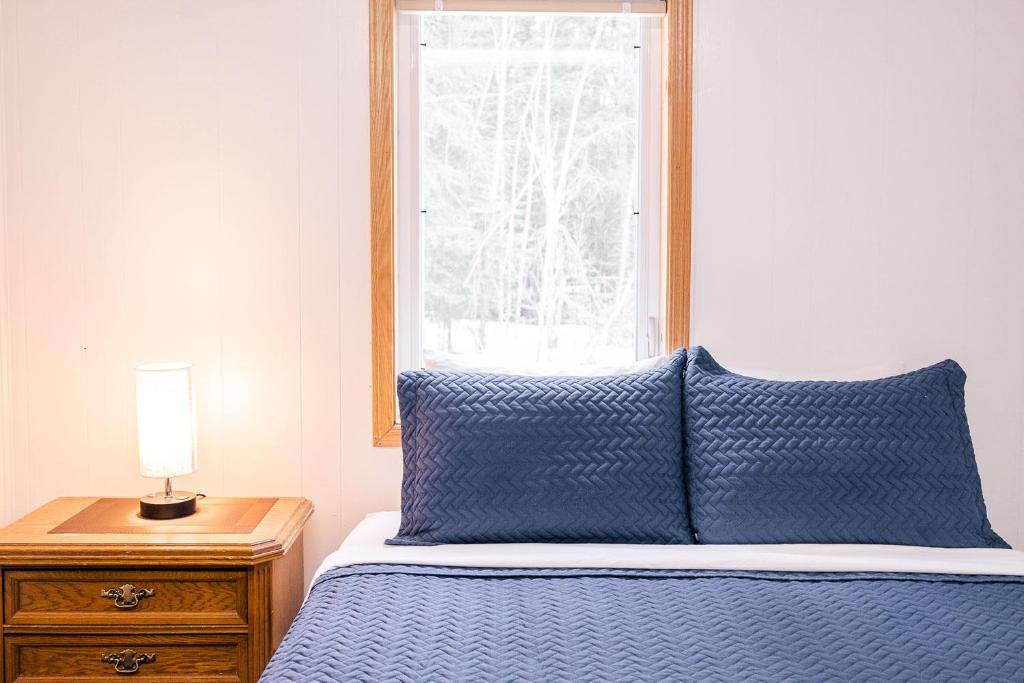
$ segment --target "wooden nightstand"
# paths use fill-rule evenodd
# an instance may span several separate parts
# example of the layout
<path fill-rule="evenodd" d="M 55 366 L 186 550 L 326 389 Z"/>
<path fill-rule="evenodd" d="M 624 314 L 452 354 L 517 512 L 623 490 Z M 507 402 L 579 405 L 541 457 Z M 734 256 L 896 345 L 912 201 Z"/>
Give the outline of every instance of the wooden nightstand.
<path fill-rule="evenodd" d="M 117 498 L 61 498 L 50 502 L 0 532 L 0 570 L 2 574 L 2 631 L 0 635 L 0 669 L 4 682 L 122 680 L 133 673 L 146 680 L 222 683 L 256 681 L 301 605 L 303 594 L 302 529 L 313 507 L 303 498 L 205 498 L 194 516 L 173 520 L 144 520 L 138 517 L 138 500 Z"/>

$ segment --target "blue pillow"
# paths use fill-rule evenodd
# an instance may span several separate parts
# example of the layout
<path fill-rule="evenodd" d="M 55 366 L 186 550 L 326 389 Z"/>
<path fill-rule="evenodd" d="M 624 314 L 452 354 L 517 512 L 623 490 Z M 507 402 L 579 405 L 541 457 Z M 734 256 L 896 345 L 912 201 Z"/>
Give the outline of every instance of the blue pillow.
<path fill-rule="evenodd" d="M 696 346 L 690 353 L 684 384 L 687 483 L 693 529 L 699 544 L 767 543 L 848 543 L 954 547 L 1009 547 L 989 526 L 966 417 L 964 399 L 965 372 L 951 360 L 893 378 L 855 382 L 769 381 L 740 376 L 723 369 L 706 350 Z"/>
<path fill-rule="evenodd" d="M 416 545 L 499 542 L 691 543 L 682 470 L 682 381 L 686 352 L 680 349 L 662 366 L 634 374 L 596 377 L 533 377 L 455 372 L 417 371 L 402 373 L 398 379 L 404 465 L 401 526 L 398 535 L 387 543 Z"/>

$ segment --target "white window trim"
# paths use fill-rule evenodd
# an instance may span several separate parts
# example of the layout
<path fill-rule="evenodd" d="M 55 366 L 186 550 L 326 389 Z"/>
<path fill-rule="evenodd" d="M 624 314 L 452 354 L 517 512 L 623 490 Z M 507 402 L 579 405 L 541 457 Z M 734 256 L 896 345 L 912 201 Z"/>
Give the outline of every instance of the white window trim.
<path fill-rule="evenodd" d="M 422 243 L 420 236 L 424 218 L 422 211 L 420 146 L 421 112 L 419 105 L 419 86 L 420 14 L 399 13 L 396 34 L 395 103 L 397 173 L 396 177 L 395 312 L 395 360 L 398 371 L 422 367 Z M 638 222 L 637 235 L 638 243 L 636 321 L 636 359 L 644 359 L 658 355 L 662 348 L 663 272 L 662 254 L 663 104 L 663 26 L 659 18 L 641 19 L 640 64 L 641 74 L 640 157 Z"/>
<path fill-rule="evenodd" d="M 643 19 L 641 29 L 641 67 L 640 164 L 640 217 L 637 236 L 639 247 L 637 269 L 639 275 L 637 293 L 637 359 L 657 356 L 662 348 L 662 289 L 664 285 L 662 254 L 662 205 L 663 153 L 662 142 L 663 120 L 663 25 L 659 19 Z"/>
<path fill-rule="evenodd" d="M 396 155 L 397 167 L 396 190 L 396 238 L 395 250 L 396 276 L 395 328 L 397 332 L 395 341 L 396 367 L 399 371 L 422 367 L 422 293 L 423 282 L 421 265 L 422 257 L 421 230 L 423 223 L 421 187 L 420 181 L 422 166 L 420 155 L 421 110 L 419 106 L 419 66 L 420 20 L 418 15 L 401 13 L 399 17 L 396 35 L 397 51 L 395 83 Z"/>

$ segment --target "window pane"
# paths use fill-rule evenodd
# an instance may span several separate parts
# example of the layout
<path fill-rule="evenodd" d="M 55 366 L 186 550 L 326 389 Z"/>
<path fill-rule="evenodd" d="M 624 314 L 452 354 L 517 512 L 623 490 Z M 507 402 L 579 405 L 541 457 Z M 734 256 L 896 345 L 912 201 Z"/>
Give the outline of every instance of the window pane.
<path fill-rule="evenodd" d="M 485 366 L 519 367 L 623 363 L 636 358 L 638 143 L 640 88 L 637 44 L 641 19 L 625 16 L 477 15 L 438 14 L 422 18 L 420 63 L 422 236 L 422 338 L 425 360 L 456 353 Z"/>

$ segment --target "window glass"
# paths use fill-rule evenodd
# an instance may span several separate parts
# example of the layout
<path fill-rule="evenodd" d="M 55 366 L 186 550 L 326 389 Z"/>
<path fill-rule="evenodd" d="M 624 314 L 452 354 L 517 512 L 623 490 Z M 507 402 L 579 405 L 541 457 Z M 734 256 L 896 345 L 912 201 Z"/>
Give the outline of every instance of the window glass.
<path fill-rule="evenodd" d="M 405 299 L 418 307 L 420 364 L 510 368 L 550 368 L 625 364 L 638 358 L 638 335 L 647 333 L 637 306 L 647 279 L 642 272 L 640 215 L 642 64 L 640 55 L 641 19 L 624 15 L 491 15 L 443 13 L 418 17 L 416 79 L 419 130 L 416 134 L 419 272 L 411 285 L 420 289 Z"/>

